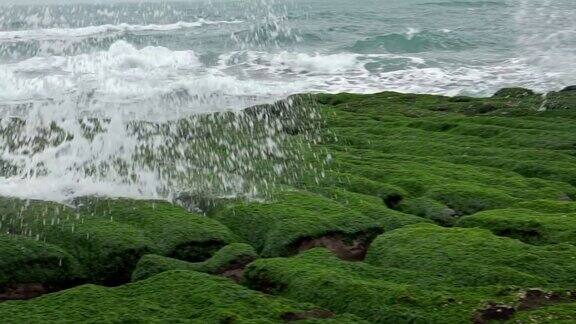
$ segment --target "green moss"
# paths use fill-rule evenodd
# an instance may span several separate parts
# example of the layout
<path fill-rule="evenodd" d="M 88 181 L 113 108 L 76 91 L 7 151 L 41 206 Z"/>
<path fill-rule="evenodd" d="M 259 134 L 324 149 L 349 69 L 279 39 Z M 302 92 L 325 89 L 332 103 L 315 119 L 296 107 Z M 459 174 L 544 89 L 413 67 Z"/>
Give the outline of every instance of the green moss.
<path fill-rule="evenodd" d="M 132 275 L 132 281 L 142 280 L 162 272 L 170 270 L 191 270 L 213 274 L 221 274 L 228 270 L 237 269 L 244 266 L 254 260 L 258 258 L 258 256 L 252 247 L 246 244 L 237 243 L 226 246 L 217 252 L 208 260 L 201 262 L 193 263 L 166 257 L 152 254 L 143 256 L 138 263 Z"/>
<path fill-rule="evenodd" d="M 502 209 L 483 212 L 462 219 L 458 222 L 458 226 L 467 227 L 479 227 L 491 230 L 494 234 L 515 238 L 531 244 L 548 244 L 567 243 L 576 244 L 576 212 L 572 213 L 544 213 L 526 209 Z"/>
<path fill-rule="evenodd" d="M 422 197 L 404 200 L 399 206 L 400 210 L 406 213 L 415 215 L 432 220 L 442 225 L 449 226 L 453 225 L 457 219 L 456 211 L 439 202 L 429 198 Z"/>
<path fill-rule="evenodd" d="M 151 252 L 190 261 L 201 261 L 209 257 L 216 251 L 228 243 L 234 240 L 232 233 L 224 226 L 218 222 L 201 215 L 190 213 L 180 207 L 164 201 L 143 201 L 123 199 L 97 199 L 93 198 L 80 200 L 80 211 L 90 218 L 107 219 L 117 223 L 135 227 L 143 231 L 144 235 L 150 242 Z"/>
<path fill-rule="evenodd" d="M 379 236 L 370 247 L 365 262 L 379 266 L 394 267 L 426 273 L 430 276 L 441 276 L 453 284 L 467 286 L 475 286 L 491 284 L 541 285 L 553 287 L 576 287 L 576 247 L 567 244 L 544 246 L 534 246 L 509 238 L 499 237 L 484 229 L 460 228 L 443 228 L 438 226 L 421 224 L 405 227 Z"/>
<path fill-rule="evenodd" d="M 257 249 L 265 257 L 294 254 L 299 244 L 305 239 L 316 238 L 331 234 L 341 234 L 347 237 L 354 238 L 363 235 L 374 235 L 382 230 L 376 222 L 356 211 L 345 207 L 334 201 L 313 193 L 301 191 L 284 191 L 275 195 L 273 201 L 265 202 L 249 202 L 227 206 L 211 216 L 223 223 Z"/>
<path fill-rule="evenodd" d="M 0 234 L 0 290 L 2 290 L 2 286 L 9 284 L 34 283 L 39 283 L 58 286 L 74 283 L 82 277 L 78 263 L 71 255 L 56 246 L 31 239 L 12 235 Z"/>
<path fill-rule="evenodd" d="M 127 224 L 121 224 L 107 219 L 86 217 L 70 207 L 54 203 L 14 199 L 0 198 L 0 209 L 3 219 L 3 228 L 10 233 L 25 236 L 37 237 L 41 240 L 57 246 L 74 256 L 79 262 L 87 280 L 109 284 L 116 284 L 128 281 L 130 273 L 140 256 L 150 252 L 150 242 L 144 235 L 143 231 Z"/>
<path fill-rule="evenodd" d="M 250 287 L 296 300 L 312 302 L 336 312 L 347 312 L 355 314 L 373 323 L 462 323 L 472 318 L 476 310 L 487 300 L 492 300 L 505 302 L 512 301 L 517 293 L 515 289 L 510 289 L 503 287 L 477 287 L 447 286 L 443 278 L 436 275 L 428 275 L 424 272 L 387 267 L 375 266 L 361 262 L 347 262 L 339 260 L 325 249 L 314 249 L 292 258 L 260 259 L 249 265 L 245 273 L 247 283 Z"/>
<path fill-rule="evenodd" d="M 519 312 L 513 316 L 509 322 L 512 323 L 528 323 L 551 324 L 569 324 L 574 322 L 576 311 L 576 303 L 562 303 L 555 305 L 551 305 L 531 310 L 523 311 Z"/>
<path fill-rule="evenodd" d="M 296 314 L 318 309 L 312 305 L 299 303 L 279 298 L 271 297 L 247 289 L 233 283 L 229 280 L 191 271 L 169 271 L 139 282 L 115 288 L 107 288 L 91 285 L 83 286 L 55 294 L 45 296 L 26 302 L 7 302 L 0 304 L 0 317 L 7 319 L 12 323 L 89 323 L 149 322 L 236 323 L 260 323 L 281 322 L 285 315 L 291 313 Z M 348 315 L 342 317 L 343 322 L 354 323 L 354 318 Z"/>
<path fill-rule="evenodd" d="M 511 98 L 521 98 L 525 97 L 534 96 L 535 95 L 534 91 L 524 88 L 517 87 L 513 88 L 504 88 L 498 91 L 494 94 L 494 97 Z"/>
<path fill-rule="evenodd" d="M 366 195 L 348 191 L 338 188 L 329 188 L 308 188 L 308 190 L 315 191 L 352 210 L 357 211 L 374 220 L 386 231 L 388 231 L 408 225 L 417 223 L 428 222 L 428 220 L 415 215 L 404 213 L 388 208 L 384 203 L 380 197 L 376 196 Z"/>
<path fill-rule="evenodd" d="M 531 201 L 526 201 L 518 203 L 515 207 L 537 211 L 549 213 L 576 213 L 576 202 L 568 201 L 539 200 L 535 200 Z"/>
<path fill-rule="evenodd" d="M 92 282 L 111 284 L 117 284 L 129 281 L 131 273 L 142 254 L 153 253 L 194 261 L 205 260 L 221 247 L 234 240 L 234 237 L 226 227 L 214 220 L 198 215 L 189 213 L 181 208 L 165 202 L 122 200 L 83 199 L 84 205 L 77 209 L 54 203 L 1 198 L 0 204 L 3 220 L 3 228 L 13 234 L 36 237 L 47 242 L 58 246 L 72 255 L 79 261 L 88 280 Z"/>
<path fill-rule="evenodd" d="M 322 249 L 311 250 L 292 258 L 259 259 L 246 268 L 245 277 L 250 287 L 289 298 L 311 302 L 337 312 L 350 312 L 376 323 L 402 323 L 415 322 L 438 323 L 459 323 L 472 320 L 478 312 L 488 304 L 493 303 L 517 306 L 522 292 L 533 287 L 546 287 L 553 290 L 575 289 L 576 285 L 576 248 L 570 245 L 534 246 L 513 239 L 498 237 L 486 230 L 457 228 L 444 228 L 429 224 L 417 224 L 403 227 L 381 235 L 374 241 L 364 262 L 344 262 Z"/>

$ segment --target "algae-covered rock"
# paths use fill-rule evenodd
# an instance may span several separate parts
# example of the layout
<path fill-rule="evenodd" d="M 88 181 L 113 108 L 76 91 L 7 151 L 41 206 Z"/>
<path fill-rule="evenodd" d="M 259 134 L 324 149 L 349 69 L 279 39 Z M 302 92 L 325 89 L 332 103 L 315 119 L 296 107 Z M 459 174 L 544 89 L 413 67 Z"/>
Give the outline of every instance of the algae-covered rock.
<path fill-rule="evenodd" d="M 88 281 L 113 285 L 129 281 L 131 273 L 141 256 L 150 253 L 165 255 L 192 261 L 202 261 L 208 258 L 221 247 L 234 240 L 234 236 L 226 227 L 214 220 L 200 215 L 189 213 L 181 208 L 165 202 L 122 200 L 84 199 L 81 207 L 77 209 L 56 203 L 0 198 L 0 209 L 3 219 L 3 228 L 11 234 L 36 237 L 59 247 L 68 252 L 78 260 Z"/>
<path fill-rule="evenodd" d="M 550 303 L 550 305 L 546 305 L 532 309 L 525 310 L 518 312 L 510 318 L 510 323 L 519 323 L 517 324 L 526 323 L 551 324 L 567 324 L 574 323 L 576 311 L 576 302 L 569 303 L 563 302 L 558 303 Z"/>
<path fill-rule="evenodd" d="M 471 321 L 479 306 L 488 301 L 511 302 L 516 300 L 519 291 L 512 287 L 494 286 L 472 287 L 448 284 L 440 273 L 430 274 L 416 270 L 409 270 L 368 264 L 363 262 L 347 262 L 339 260 L 328 251 L 323 249 L 314 249 L 290 258 L 260 259 L 250 264 L 246 269 L 245 276 L 249 287 L 296 300 L 311 302 L 335 312 L 343 312 L 352 313 L 373 323 L 462 323 Z M 507 275 L 512 278 L 514 272 Z"/>
<path fill-rule="evenodd" d="M 304 304 L 279 298 L 271 297 L 249 290 L 226 279 L 191 271 L 169 271 L 145 280 L 115 288 L 108 288 L 92 285 L 87 285 L 54 294 L 41 297 L 28 302 L 7 302 L 0 304 L 0 317 L 14 323 L 57 323 L 68 322 L 72 323 L 167 322 L 218 323 L 264 323 L 283 322 L 285 318 L 298 317 L 321 320 L 325 318 L 332 323 L 357 323 L 359 320 L 350 315 L 337 315 L 309 304 Z"/>
<path fill-rule="evenodd" d="M 313 193 L 301 191 L 285 191 L 277 194 L 272 201 L 262 202 L 247 202 L 228 206 L 214 213 L 212 217 L 220 221 L 253 246 L 265 257 L 296 254 L 299 250 L 307 249 L 319 245 L 330 246 L 345 258 L 361 258 L 363 253 L 363 246 L 373 238 L 376 234 L 381 232 L 381 227 L 373 220 L 354 210 L 346 208 L 334 201 Z"/>
<path fill-rule="evenodd" d="M 196 214 L 188 212 L 182 208 L 164 201 L 146 201 L 123 199 L 101 199 L 94 198 L 79 200 L 79 210 L 89 218 L 108 219 L 114 222 L 127 225 L 141 230 L 150 243 L 150 250 L 155 253 L 194 262 L 206 260 L 216 251 L 235 239 L 233 234 L 222 224 L 212 219 Z"/>
<path fill-rule="evenodd" d="M 528 243 L 537 244 L 548 244 L 567 243 L 576 244 L 576 212 L 568 213 L 549 213 L 541 212 L 525 209 L 501 209 L 482 212 L 463 218 L 458 222 L 458 226 L 467 227 L 480 227 L 490 230 L 497 235 L 510 237 L 518 239 Z"/>
<path fill-rule="evenodd" d="M 514 98 L 516 99 L 535 95 L 535 92 L 529 89 L 517 87 L 512 87 L 514 88 L 504 88 L 497 91 L 494 95 L 494 97 L 510 98 Z"/>
<path fill-rule="evenodd" d="M 442 225 L 451 226 L 458 220 L 456 211 L 437 201 L 426 197 L 419 197 L 417 198 L 410 199 L 403 201 L 400 205 L 400 210 L 406 212 L 406 213 L 415 215 L 432 220 Z"/>
<path fill-rule="evenodd" d="M 419 322 L 428 323 L 461 323 L 479 319 L 486 320 L 504 319 L 491 316 L 506 309 L 508 318 L 532 304 L 524 295 L 534 291 L 533 287 L 547 287 L 552 291 L 565 291 L 576 288 L 576 248 L 569 245 L 560 245 L 543 247 L 526 244 L 513 239 L 498 237 L 484 229 L 444 228 L 429 224 L 417 224 L 403 227 L 381 235 L 372 243 L 365 261 L 352 263 L 339 260 L 324 249 L 314 249 L 290 258 L 259 259 L 248 266 L 244 274 L 248 285 L 252 288 L 293 299 L 310 302 L 334 311 L 352 313 L 375 323 Z"/>
<path fill-rule="evenodd" d="M 235 276 L 248 264 L 259 257 L 251 246 L 243 243 L 233 243 L 216 252 L 210 259 L 202 262 L 193 263 L 162 256 L 150 254 L 142 257 L 138 263 L 132 275 L 132 281 L 142 280 L 162 272 L 170 270 L 191 270 L 213 274 L 219 274 L 237 279 L 241 279 Z"/>
<path fill-rule="evenodd" d="M 82 276 L 78 262 L 68 253 L 56 246 L 24 237 L 0 234 L 0 300 L 7 299 L 23 299 L 33 297 L 43 293 L 71 286 L 81 280 Z"/>
<path fill-rule="evenodd" d="M 471 228 L 443 228 L 435 225 L 419 224 L 402 228 L 379 236 L 370 247 L 365 262 L 379 266 L 394 267 L 421 272 L 430 276 L 441 276 L 453 284 L 468 286 L 478 286 L 491 284 L 542 285 L 561 287 L 576 287 L 576 247 L 566 244 L 543 246 L 530 245 L 514 239 L 496 236 L 487 230 Z"/>
<path fill-rule="evenodd" d="M 543 107 L 549 110 L 571 110 L 576 109 L 576 91 L 570 90 L 565 90 L 558 92 L 551 92 L 546 95 L 546 99 Z"/>
<path fill-rule="evenodd" d="M 150 243 L 141 230 L 130 225 L 117 223 L 107 218 L 86 217 L 70 207 L 55 203 L 7 198 L 0 198 L 0 210 L 3 216 L 3 229 L 15 235 L 30 236 L 55 245 L 74 256 L 79 262 L 86 279 L 90 281 L 111 284 L 116 284 L 128 281 L 130 273 L 136 263 L 141 256 L 150 252 Z"/>

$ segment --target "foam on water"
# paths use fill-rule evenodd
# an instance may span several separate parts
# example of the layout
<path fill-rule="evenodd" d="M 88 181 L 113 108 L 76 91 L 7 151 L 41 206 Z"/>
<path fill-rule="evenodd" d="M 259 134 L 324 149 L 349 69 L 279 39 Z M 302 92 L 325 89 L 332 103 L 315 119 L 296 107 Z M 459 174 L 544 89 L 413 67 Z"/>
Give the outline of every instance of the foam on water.
<path fill-rule="evenodd" d="M 116 25 L 106 24 L 108 25 L 90 26 L 79 28 L 55 28 L 8 31 L 0 31 L 0 41 L 11 41 L 16 42 L 36 40 L 38 41 L 45 40 L 65 40 L 75 38 L 80 38 L 104 34 L 134 32 L 141 32 L 160 31 L 164 32 L 187 29 L 209 25 L 236 24 L 242 23 L 242 21 L 213 21 L 201 19 L 195 22 L 187 22 L 181 21 L 171 24 L 132 25 L 132 24 L 123 23 Z"/>

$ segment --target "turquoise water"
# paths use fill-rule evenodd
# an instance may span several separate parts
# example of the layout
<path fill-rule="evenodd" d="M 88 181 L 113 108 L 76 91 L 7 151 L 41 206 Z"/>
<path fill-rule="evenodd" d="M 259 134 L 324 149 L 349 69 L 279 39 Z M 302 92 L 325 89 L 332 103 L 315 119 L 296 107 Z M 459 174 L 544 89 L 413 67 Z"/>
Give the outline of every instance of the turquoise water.
<path fill-rule="evenodd" d="M 426 93 L 488 95 L 503 86 L 524 86 L 543 91 L 554 89 L 576 82 L 576 2 L 569 0 L 540 1 L 520 0 L 473 1 L 437 0 L 330 0 L 203 1 L 118 4 L 110 1 L 99 4 L 34 5 L 2 6 L 0 13 L 0 104 L 35 100 L 55 100 L 89 93 L 104 101 L 138 101 L 144 98 L 158 101 L 161 96 L 186 93 L 201 98 L 191 110 L 215 109 L 285 96 L 295 92 L 327 91 L 373 92 L 387 90 Z"/>
<path fill-rule="evenodd" d="M 17 167 L 17 173 L 0 177 L 0 194 L 52 199 L 84 194 L 158 196 L 158 187 L 166 186 L 162 167 L 133 165 L 134 178 L 107 170 L 111 160 L 129 164 L 138 150 L 145 146 L 154 151 L 165 143 L 174 143 L 174 138 L 158 136 L 146 143 L 128 130 L 134 120 L 163 122 L 215 111 L 235 110 L 305 92 L 343 92 L 370 93 L 388 90 L 406 92 L 479 96 L 490 95 L 501 87 L 522 86 L 545 92 L 576 83 L 576 2 L 572 0 L 505 0 L 483 1 L 447 0 L 225 0 L 169 2 L 65 1 L 21 0 L 14 4 L 0 2 L 0 51 L 0 128 L 12 130 L 0 133 L 0 161 Z M 230 179 L 244 180 L 244 174 L 221 172 L 235 156 L 224 156 L 215 148 L 207 146 L 201 155 L 214 157 L 213 170 L 205 170 L 209 174 L 218 174 L 224 183 Z M 38 138 L 48 137 L 54 122 L 69 135 L 68 140 L 43 149 L 37 147 Z M 92 122 L 86 117 L 96 117 L 106 121 L 106 126 L 96 138 L 83 138 L 83 130 Z M 264 133 L 257 136 L 267 141 L 246 144 L 264 153 L 272 147 L 281 147 L 279 140 Z M 199 169 L 189 159 L 173 162 L 185 169 Z M 26 121 L 25 127 L 5 126 L 15 116 Z M 106 166 L 99 179 L 84 171 Z"/>

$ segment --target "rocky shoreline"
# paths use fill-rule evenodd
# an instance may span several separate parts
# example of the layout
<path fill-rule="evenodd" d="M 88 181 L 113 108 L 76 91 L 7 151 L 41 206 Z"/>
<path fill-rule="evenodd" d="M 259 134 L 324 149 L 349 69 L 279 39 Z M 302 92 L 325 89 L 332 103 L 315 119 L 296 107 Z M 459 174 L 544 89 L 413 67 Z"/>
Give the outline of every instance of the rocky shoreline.
<path fill-rule="evenodd" d="M 316 163 L 317 151 L 330 157 L 329 165 L 307 168 L 296 179 L 274 187 L 265 201 L 191 196 L 180 206 L 167 202 L 87 197 L 67 205 L 0 197 L 0 305 L 0 316 L 9 323 L 116 322 L 276 323 L 297 321 L 305 323 L 453 323 L 507 321 L 515 323 L 566 323 L 576 320 L 576 92 L 573 86 L 544 96 L 522 88 L 503 89 L 490 98 L 452 97 L 385 92 L 371 95 L 325 94 L 298 96 L 301 105 L 315 104 L 322 116 L 321 140 L 302 152 L 302 163 Z M 293 141 L 301 140 L 301 126 L 293 124 L 282 131 Z M 290 107 L 281 105 L 267 111 L 271 114 Z"/>

